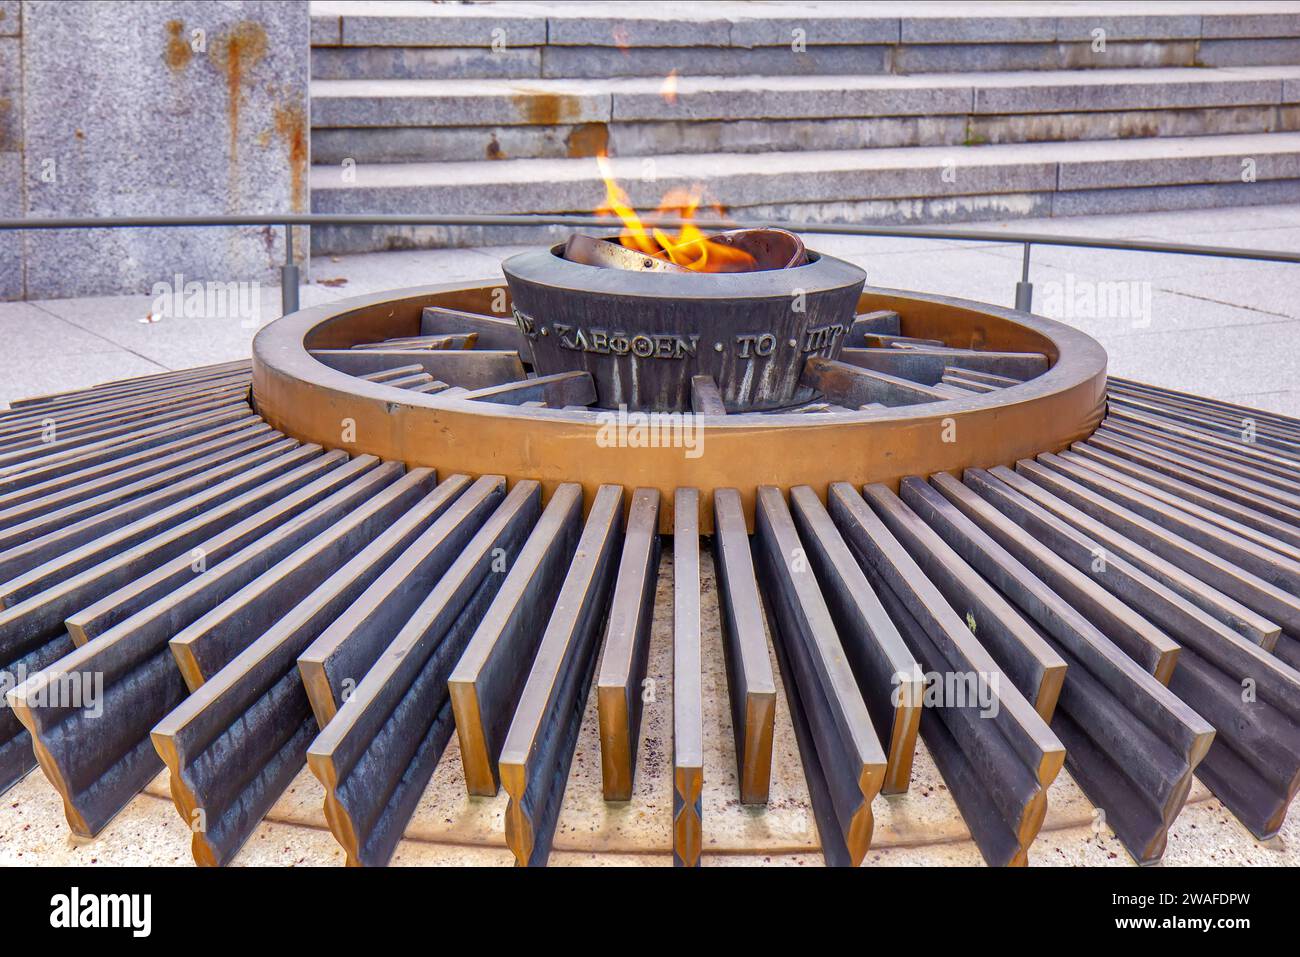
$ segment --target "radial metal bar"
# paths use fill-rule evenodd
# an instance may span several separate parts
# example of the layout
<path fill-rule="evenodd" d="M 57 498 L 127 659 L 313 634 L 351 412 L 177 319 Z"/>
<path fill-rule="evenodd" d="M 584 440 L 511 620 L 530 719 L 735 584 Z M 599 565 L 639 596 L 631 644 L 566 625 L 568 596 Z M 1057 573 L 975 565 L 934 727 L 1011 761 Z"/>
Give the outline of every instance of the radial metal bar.
<path fill-rule="evenodd" d="M 884 485 L 872 485 L 864 489 L 864 496 L 887 527 L 966 624 L 975 638 L 1046 722 L 1051 722 L 1066 670 L 1066 663 L 1039 633 L 1023 619 L 1001 594 L 977 573 L 902 500 Z"/>
<path fill-rule="evenodd" d="M 1042 507 L 1024 497 L 996 477 L 983 470 L 966 470 L 965 483 L 1030 534 L 1052 544 L 1059 554 L 1082 572 L 1089 570 L 1101 586 L 1170 634 L 1182 642 L 1194 635 L 1201 644 L 1241 638 L 1236 632 L 1121 557 L 1106 554 L 1102 546 Z"/>
<path fill-rule="evenodd" d="M 575 556 L 554 608 L 502 748 L 499 770 L 502 784 L 509 797 L 505 822 L 506 841 L 520 866 L 543 866 L 548 860 L 579 729 L 598 656 L 601 628 L 608 604 L 622 538 L 622 487 L 602 484 L 595 495 Z"/>
<path fill-rule="evenodd" d="M 436 379 L 471 390 L 495 387 L 507 382 L 525 380 L 525 372 L 517 352 L 481 350 L 465 351 L 323 349 L 312 351 L 311 356 L 342 373 L 354 375 L 387 370 L 397 366 L 416 365 Z"/>
<path fill-rule="evenodd" d="M 698 415 L 723 415 L 727 413 L 720 391 L 714 378 L 710 375 L 698 375 L 691 378 L 691 393 L 692 411 Z"/>
<path fill-rule="evenodd" d="M 1057 552 L 1065 544 L 1052 539 L 1043 541 L 1021 528 L 973 491 L 949 476 L 938 475 L 931 478 L 935 487 L 969 518 L 1102 630 L 1131 657 L 1166 685 L 1176 665 L 1179 646 L 1149 620 L 1110 594 L 1087 573 L 1081 571 Z"/>
<path fill-rule="evenodd" d="M 192 851 L 196 862 L 205 866 L 228 864 L 305 763 L 306 751 L 318 729 L 296 666 L 296 656 L 471 484 L 467 476 L 455 475 L 437 486 L 393 521 L 384 530 L 161 721 L 150 733 L 155 747 L 171 773 L 171 795 L 183 821 L 193 830 Z M 419 482 L 419 472 L 411 472 L 406 479 Z"/>
<path fill-rule="evenodd" d="M 807 360 L 799 383 L 822 393 L 831 401 L 852 408 L 878 402 L 890 407 L 948 400 L 948 396 L 929 386 L 891 375 L 866 369 L 841 361 L 814 356 Z"/>
<path fill-rule="evenodd" d="M 53 510 L 129 484 L 139 478 L 162 471 L 175 453 L 186 453 L 192 457 L 200 456 L 208 451 L 270 433 L 270 428 L 257 417 L 249 415 L 241 419 L 235 419 L 188 437 L 165 443 L 154 450 L 144 450 L 125 455 L 101 465 L 0 494 L 0 527 L 35 516 L 47 514 Z"/>
<path fill-rule="evenodd" d="M 702 846 L 703 722 L 701 593 L 699 545 L 699 489 L 677 488 L 674 495 L 673 598 L 673 848 L 674 866 L 699 867 Z"/>
<path fill-rule="evenodd" d="M 1163 855 L 1168 828 L 1184 804 L 1194 770 L 1206 752 L 1213 729 L 1050 588 L 925 481 L 911 477 L 901 482 L 900 495 L 957 553 L 1031 618 L 1068 665 L 1052 728 L 1066 747 L 1066 767 L 1138 863 L 1152 863 Z M 954 481 L 946 476 L 937 476 L 932 481 Z"/>
<path fill-rule="evenodd" d="M 718 488 L 714 492 L 714 566 L 737 763 L 740 802 L 744 804 L 766 804 L 769 796 L 776 700 L 776 690 L 762 608 L 739 490 Z"/>
<path fill-rule="evenodd" d="M 444 574 L 448 572 L 502 502 L 506 487 L 501 476 L 482 476 L 477 481 L 340 615 L 299 657 L 298 666 L 320 726 L 323 730 Z"/>
<path fill-rule="evenodd" d="M 516 323 L 508 318 L 497 317 L 440 307 L 426 307 L 422 314 L 420 329 L 421 335 L 478 334 L 477 345 L 480 349 L 497 350 L 520 350 L 522 355 L 528 341 L 520 334 Z"/>
<path fill-rule="evenodd" d="M 495 796 L 499 786 L 497 764 L 508 727 L 543 634 L 540 623 L 546 620 L 555 603 L 581 534 L 583 497 L 581 486 L 573 482 L 558 486 L 474 634 L 448 680 L 467 791 L 475 795 Z"/>
<path fill-rule="evenodd" d="M 1050 364 L 1046 356 L 1039 353 L 1002 352 L 923 345 L 915 348 L 929 355 L 942 357 L 947 365 L 958 365 L 971 370 L 1024 380 L 1033 378 L 1047 371 Z"/>
<path fill-rule="evenodd" d="M 759 576 L 786 687 L 789 706 L 801 743 L 800 749 L 824 857 L 831 866 L 858 866 L 869 849 L 874 823 L 871 805 L 885 778 L 887 761 L 828 608 L 809 565 L 791 513 L 780 490 L 766 485 L 758 490 L 755 543 Z"/>
<path fill-rule="evenodd" d="M 1293 564 L 1300 575 L 1300 546 L 1290 540 L 1298 538 L 1296 530 L 1286 522 L 1280 522 L 1188 487 L 1156 475 L 1154 483 L 1131 467 L 1115 468 L 1113 460 L 1100 451 L 1086 454 L 1074 451 L 1059 452 L 1060 461 L 1078 466 L 1141 497 L 1142 504 L 1159 503 L 1186 514 L 1210 526 L 1215 526 L 1237 538 L 1276 553 Z"/>
<path fill-rule="evenodd" d="M 1027 700 L 1016 689 L 879 518 L 852 487 L 839 482 L 830 489 L 830 512 L 859 561 L 873 569 L 881 583 L 881 600 L 921 665 L 940 682 L 940 705 L 924 712 L 920 730 L 981 852 L 991 865 L 1023 865 L 1046 812 L 1047 789 L 1064 763 L 1065 748 Z"/>
<path fill-rule="evenodd" d="M 159 404 L 178 405 L 182 400 L 196 397 L 209 398 L 216 396 L 239 396 L 247 393 L 248 377 L 244 375 L 237 378 L 227 378 L 201 383 L 182 389 L 169 389 L 142 397 L 116 395 L 112 397 L 65 407 L 45 407 L 37 411 L 0 418 L 0 438 L 6 442 L 33 430 L 46 440 L 51 431 L 65 431 L 71 426 L 96 422 L 100 423 L 137 412 L 148 412 L 156 409 Z"/>
<path fill-rule="evenodd" d="M 847 347 L 840 350 L 839 360 L 854 366 L 933 387 L 943 379 L 946 360 L 917 350 L 904 350 L 889 348 L 855 348 Z"/>
<path fill-rule="evenodd" d="M 0 590 L 6 605 L 22 599 L 52 580 L 53 569 L 66 567 L 69 555 L 116 532 L 125 540 L 142 540 L 150 532 L 175 522 L 185 515 L 191 500 L 213 487 L 246 477 L 260 466 L 272 463 L 299 446 L 296 439 L 281 439 L 232 459 L 225 455 L 210 456 L 202 469 L 167 486 L 83 517 L 66 525 L 13 542 L 0 535 L 9 545 L 0 555 Z"/>
<path fill-rule="evenodd" d="M 600 734 L 603 794 L 607 801 L 626 801 L 632 798 L 645 694 L 645 683 L 662 545 L 658 531 L 660 494 L 657 489 L 639 488 L 633 493 L 624 542 L 597 677 L 598 714 Z"/>
<path fill-rule="evenodd" d="M 52 396 L 11 400 L 9 411 L 0 412 L 0 422 L 20 421 L 52 411 L 86 407 L 116 401 L 155 402 L 159 397 L 199 382 L 251 383 L 251 372 L 249 359 L 235 365 L 202 367 L 166 378 L 154 378 L 130 379 Z"/>
<path fill-rule="evenodd" d="M 199 414 L 220 412 L 231 408 L 247 409 L 245 390 L 234 390 L 230 395 L 220 398 L 206 398 L 168 406 L 164 412 L 152 407 L 142 411 L 113 418 L 109 422 L 60 432 L 57 427 L 49 434 L 49 441 L 44 441 L 42 436 L 17 441 L 6 448 L 0 448 L 0 473 L 22 471 L 58 456 L 68 454 L 75 450 L 106 442 L 121 442 L 130 438 L 135 432 L 155 426 L 165 426 L 173 422 L 177 416 L 187 413 Z"/>
<path fill-rule="evenodd" d="M 1209 422 L 1225 425 L 1241 434 L 1252 435 L 1257 440 L 1265 436 L 1293 442 L 1300 437 L 1300 424 L 1284 418 L 1273 417 L 1262 411 L 1231 410 L 1204 400 L 1183 399 L 1144 392 L 1108 382 L 1108 396 L 1119 404 L 1140 406 L 1158 414 L 1195 423 L 1195 418 L 1186 419 L 1179 416 L 1199 417 Z"/>
<path fill-rule="evenodd" d="M 964 379 L 1001 388 L 1005 388 L 1021 384 L 1023 379 L 1000 375 L 957 365 L 948 365 L 945 370 Z"/>
<path fill-rule="evenodd" d="M 294 442 L 267 428 L 238 434 L 234 439 L 216 440 L 198 444 L 190 450 L 155 459 L 156 469 L 122 470 L 137 474 L 122 476 L 128 480 L 124 484 L 104 489 L 74 489 L 56 496 L 48 497 L 0 513 L 0 549 L 11 549 L 59 531 L 92 516 L 99 516 L 138 500 L 159 501 L 153 493 L 180 489 L 181 496 L 193 486 L 182 484 L 185 480 L 229 462 L 271 447 L 285 448 Z M 117 514 L 130 515 L 130 510 L 120 509 Z"/>
<path fill-rule="evenodd" d="M 942 384 L 949 385 L 971 393 L 983 394 L 998 391 L 998 387 L 964 377 L 946 370 L 941 379 Z"/>
<path fill-rule="evenodd" d="M 473 349 L 477 342 L 477 333 L 467 334 L 391 338 L 378 342 L 354 344 L 353 349 L 425 349 L 434 350 L 457 349 Z"/>
<path fill-rule="evenodd" d="M 1133 410 L 1148 414 L 1173 423 L 1185 424 L 1193 428 L 1213 435 L 1231 437 L 1238 442 L 1295 459 L 1300 452 L 1300 441 L 1287 429 L 1261 423 L 1253 417 L 1237 416 L 1219 412 L 1182 409 L 1166 404 L 1111 392 L 1108 396 L 1108 406 L 1113 413 Z"/>
<path fill-rule="evenodd" d="M 380 384 L 390 384 L 413 375 L 427 375 L 423 371 L 423 367 L 417 363 L 410 365 L 404 365 L 373 372 L 358 375 L 354 377 Z"/>
<path fill-rule="evenodd" d="M 876 311 L 855 316 L 843 343 L 845 347 L 865 347 L 867 335 L 901 335 L 900 318 L 896 311 Z"/>
<path fill-rule="evenodd" d="M 1105 475 L 1097 468 L 1050 453 L 1043 453 L 1036 458 L 1038 462 L 1105 497 L 1230 561 L 1247 571 L 1294 595 L 1300 594 L 1300 563 L 1256 541 L 1226 530 L 1193 514 L 1189 510 L 1175 506 Z"/>
<path fill-rule="evenodd" d="M 165 424 L 157 424 L 131 433 L 129 437 L 98 442 L 86 447 L 70 450 L 48 458 L 43 457 L 6 469 L 0 469 L 0 494 L 8 494 L 59 478 L 73 479 L 80 473 L 93 467 L 108 465 L 134 452 L 144 452 L 174 440 L 196 435 L 218 425 L 243 420 L 260 421 L 244 403 L 233 403 L 216 411 L 191 414 Z"/>
<path fill-rule="evenodd" d="M 261 514 L 292 515 L 300 502 L 309 501 L 304 490 L 295 492 L 347 458 L 342 452 L 319 455 L 308 446 L 277 466 L 281 474 L 226 504 L 200 513 L 192 520 L 123 552 L 111 552 L 109 557 L 83 571 L 0 612 L 0 663 L 15 674 L 33 674 L 61 659 L 88 638 L 82 627 L 89 622 L 120 621 L 193 576 L 220 548 L 220 543 L 205 541 L 214 530 L 227 527 L 253 509 L 275 502 Z M 30 738 L 11 709 L 0 708 L 0 791 L 35 766 Z M 233 529 L 230 534 L 242 534 L 247 541 L 259 534 L 267 521 L 262 516 Z M 141 579 L 148 587 L 121 587 L 148 569 L 158 569 Z M 308 487 L 321 487 L 320 498 L 332 487 L 325 478 Z M 210 549 L 181 555 L 193 543 L 201 543 Z M 292 467 L 306 455 L 313 455 L 303 464 Z"/>
<path fill-rule="evenodd" d="M 791 490 L 792 512 L 810 569 L 818 581 L 879 741 L 886 745 L 887 765 L 880 792 L 887 794 L 902 793 L 908 790 L 923 700 L 924 682 L 918 663 L 896 628 L 822 503 L 810 487 L 802 486 Z"/>
<path fill-rule="evenodd" d="M 61 615 L 75 644 L 81 646 L 246 546 L 295 515 L 335 492 L 342 484 L 368 470 L 374 460 L 349 461 L 345 452 L 338 451 L 312 456 L 304 465 L 285 471 L 239 495 L 198 511 L 192 518 L 130 548 L 110 553 L 110 557 L 32 598 Z"/>
<path fill-rule="evenodd" d="M 331 526 L 256 577 L 236 593 L 170 639 L 169 646 L 191 692 L 196 690 L 240 653 L 257 636 L 267 631 L 317 586 L 396 521 L 432 489 L 437 475 L 429 468 L 414 469 L 356 506 Z"/>
<path fill-rule="evenodd" d="M 586 406 L 596 402 L 595 384 L 590 373 L 583 370 L 536 377 L 473 390 L 460 395 L 462 399 L 492 402 L 509 405 L 518 405 L 532 401 L 543 401 L 549 406 L 558 408 L 571 405 Z"/>
<path fill-rule="evenodd" d="M 1089 516 L 1150 550 L 1280 626 L 1284 635 L 1300 635 L 1300 598 L 1246 570 L 1221 556 L 1104 496 L 1043 463 L 1023 460 L 1016 464 L 1016 471 Z"/>
<path fill-rule="evenodd" d="M 1300 525 L 1300 496 L 1252 479 L 1243 472 L 1199 461 L 1177 451 L 1171 446 L 1163 446 L 1107 428 L 1096 431 L 1088 440 L 1088 447 L 1101 450 L 1144 466 L 1148 470 L 1166 475 L 1295 525 Z"/>
<path fill-rule="evenodd" d="M 1125 391 L 1142 394 L 1168 402 L 1189 403 L 1205 407 L 1217 409 L 1241 416 L 1251 416 L 1300 430 L 1300 419 L 1282 414 L 1235 404 L 1219 399 L 1214 399 L 1110 376 L 1108 380 L 1108 388 L 1116 388 Z"/>
<path fill-rule="evenodd" d="M 325 788 L 325 814 L 334 835 L 346 851 L 349 865 L 383 866 L 390 859 L 454 730 L 447 678 L 506 576 L 509 557 L 516 555 L 540 514 L 540 487 L 534 482 L 520 482 L 515 486 L 417 608 L 306 752 L 309 767 Z"/>
<path fill-rule="evenodd" d="M 43 451 L 57 444 L 78 445 L 98 439 L 121 434 L 137 421 L 157 419 L 158 405 L 131 405 L 97 410 L 71 410 L 60 416 L 50 412 L 37 422 L 0 432 L 0 461 L 19 461 L 22 452 Z M 167 395 L 162 405 L 178 411 L 211 409 L 247 400 L 247 386 L 242 384 Z"/>
<path fill-rule="evenodd" d="M 1190 439 L 1161 432 L 1153 428 L 1109 416 L 1100 425 L 1097 434 L 1107 437 L 1118 436 L 1128 441 L 1138 441 L 1157 450 L 1162 457 L 1178 456 L 1178 462 L 1205 474 L 1221 477 L 1226 476 L 1229 482 L 1241 481 L 1244 487 L 1287 503 L 1300 496 L 1300 479 L 1287 472 L 1274 472 L 1256 462 L 1227 450 L 1207 446 Z"/>
<path fill-rule="evenodd" d="M 1082 461 L 1091 468 L 1105 467 L 1104 475 L 1117 477 L 1137 490 L 1158 493 L 1157 497 L 1204 519 L 1294 558 L 1300 545 L 1300 511 L 1293 516 L 1279 517 L 1206 490 L 1199 485 L 1183 481 L 1114 454 L 1092 443 L 1074 443 L 1071 453 L 1063 453 L 1061 457 L 1067 461 Z M 1288 546 L 1287 551 L 1281 552 L 1278 543 Z M 1265 509 L 1271 509 L 1273 503 L 1267 503 Z"/>
<path fill-rule="evenodd" d="M 30 735 L 43 771 L 62 796 L 69 825 L 76 834 L 94 837 L 163 767 L 149 739 L 150 728 L 186 696 L 185 684 L 165 643 L 178 630 L 224 600 L 257 574 L 258 562 L 273 563 L 340 518 L 355 501 L 398 478 L 401 464 L 379 465 L 369 456 L 348 464 L 366 471 L 335 493 L 190 581 L 16 688 L 9 698 Z M 67 707 L 43 692 L 54 681 L 95 681 L 101 673 L 105 687 L 94 711 Z"/>
<path fill-rule="evenodd" d="M 1226 460 L 1246 463 L 1256 469 L 1285 480 L 1290 485 L 1300 481 L 1300 463 L 1294 458 L 1254 445 L 1245 443 L 1190 426 L 1181 424 L 1159 415 L 1152 415 L 1121 406 L 1108 407 L 1107 422 L 1114 420 L 1160 434 L 1223 456 Z"/>
<path fill-rule="evenodd" d="M 1229 628 L 1245 636 L 1266 650 L 1273 650 L 1281 631 L 1280 626 L 1137 542 L 1119 533 L 1011 469 L 999 466 L 989 471 L 991 475 L 1071 525 L 1101 546 L 1106 553 L 1120 556 L 1204 611 Z M 1106 558 L 1105 553 L 1094 558 Z"/>
<path fill-rule="evenodd" d="M 1255 835 L 1266 837 L 1276 832 L 1300 783 L 1300 730 L 1295 722 L 1300 715 L 1300 673 L 1247 638 L 1226 627 L 1208 628 L 1189 615 L 1185 625 L 1167 614 L 1170 628 L 1184 648 L 1169 688 L 1219 730 L 1198 774 Z M 1005 474 L 1005 498 L 1026 494 L 1018 490 L 1025 487 L 1036 491 L 1035 500 L 1052 499 L 1052 495 L 1008 470 L 999 470 Z M 1158 615 L 1166 604 L 1154 593 L 1142 604 Z"/>

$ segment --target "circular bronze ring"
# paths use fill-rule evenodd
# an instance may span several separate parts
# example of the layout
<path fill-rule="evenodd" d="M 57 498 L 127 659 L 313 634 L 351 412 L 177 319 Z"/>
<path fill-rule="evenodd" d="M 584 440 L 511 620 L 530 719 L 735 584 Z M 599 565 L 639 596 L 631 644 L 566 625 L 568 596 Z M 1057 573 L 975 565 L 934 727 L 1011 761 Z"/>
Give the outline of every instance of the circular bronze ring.
<path fill-rule="evenodd" d="M 659 488 L 663 496 L 663 529 L 671 531 L 673 490 L 681 486 L 701 489 L 703 530 L 711 531 L 712 488 L 739 488 L 751 522 L 756 486 L 810 486 L 823 496 L 830 482 L 897 484 L 901 477 L 1007 464 L 1047 451 L 1058 451 L 1093 432 L 1105 409 L 1106 354 L 1094 339 L 1061 323 L 1021 312 L 953 298 L 867 287 L 857 311 L 893 310 L 900 314 L 907 337 L 942 339 L 948 346 L 1046 354 L 1051 364 L 1047 372 L 1019 385 L 970 397 L 894 408 L 836 413 L 697 416 L 698 448 L 610 446 L 616 413 L 521 407 L 405 391 L 341 373 L 314 359 L 308 350 L 349 348 L 355 344 L 418 334 L 424 307 L 439 306 L 504 318 L 512 313 L 505 285 L 471 286 L 450 284 L 412 288 L 305 309 L 276 320 L 258 333 L 253 346 L 253 397 L 259 413 L 275 428 L 304 441 L 436 468 L 443 474 L 501 474 L 511 481 L 538 479 L 547 495 L 561 482 L 580 482 L 590 496 L 601 483 Z"/>

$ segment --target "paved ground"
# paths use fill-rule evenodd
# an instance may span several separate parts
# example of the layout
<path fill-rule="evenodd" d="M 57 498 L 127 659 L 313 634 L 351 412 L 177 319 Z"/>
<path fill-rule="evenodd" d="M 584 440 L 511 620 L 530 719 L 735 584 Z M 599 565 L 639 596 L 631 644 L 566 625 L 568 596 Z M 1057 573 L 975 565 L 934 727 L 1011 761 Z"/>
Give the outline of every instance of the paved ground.
<path fill-rule="evenodd" d="M 1114 374 L 1300 416 L 1300 265 L 1043 247 L 1034 251 L 1032 278 L 1036 285 L 1035 310 L 1068 322 L 1097 337 L 1107 349 Z M 167 316 L 149 322 L 155 296 L 106 297 L 0 304 L 0 403 L 19 397 L 246 356 L 255 330 L 251 317 L 265 323 L 279 315 L 279 288 L 265 285 L 256 295 L 257 309 L 229 310 L 201 308 L 186 318 Z M 810 238 L 813 246 L 862 264 L 874 285 L 948 294 L 1010 306 L 1020 267 L 1019 246 L 823 236 Z M 1159 240 L 1300 251 L 1300 206 L 1015 221 L 978 227 L 1072 235 Z M 304 305 L 431 282 L 500 279 L 498 262 L 517 247 L 486 247 L 476 249 L 397 252 L 315 258 L 301 298 Z"/>
<path fill-rule="evenodd" d="M 1300 327 L 1299 267 L 1118 253 L 1041 249 L 1033 270 L 1041 310 L 1075 324 L 1104 342 L 1116 373 L 1300 416 L 1300 351 L 1294 346 Z M 149 321 L 153 296 L 0 304 L 0 400 L 245 356 L 254 330 L 235 317 L 207 315 Z M 594 714 L 585 717 L 552 863 L 671 863 L 665 754 L 670 741 L 671 645 L 667 622 L 657 615 L 650 669 L 666 693 L 661 707 L 648 710 L 637 795 L 627 806 L 600 801 Z M 815 832 L 788 715 L 779 705 L 772 805 L 760 815 L 735 804 L 733 740 L 721 690 L 721 648 L 706 648 L 706 864 L 819 864 Z M 169 800 L 163 774 L 93 842 L 69 838 L 59 798 L 38 771 L 0 798 L 0 864 L 189 864 L 189 835 Z M 1018 246 L 818 237 L 812 245 L 863 264 L 873 284 L 956 295 L 1009 305 L 1020 266 Z M 416 813 L 394 863 L 509 863 L 500 830 L 506 798 L 466 798 L 453 740 Z M 1300 248 L 1300 206 L 1008 223 L 1003 228 L 1066 234 L 1157 239 L 1292 250 Z M 910 793 L 875 802 L 875 837 L 870 864 L 979 864 L 980 858 L 922 743 Z M 500 259 L 515 250 L 500 248 L 388 253 L 315 260 L 303 304 L 431 282 L 497 279 Z M 1164 864 L 1300 864 L 1300 815 L 1293 815 L 1277 838 L 1260 844 L 1198 783 L 1171 831 Z M 343 854 L 323 824 L 320 785 L 304 771 L 236 859 L 239 864 L 338 864 Z M 1034 864 L 1133 865 L 1108 828 L 1096 824 L 1092 807 L 1064 770 L 1051 788 L 1047 821 L 1030 854 Z M 1101 281 L 1136 281 L 1135 297 L 1094 308 Z M 278 288 L 265 288 L 258 298 L 261 322 L 278 315 Z M 660 591 L 671 588 L 670 572 L 660 579 Z M 707 619 L 705 631 L 716 640 L 717 627 Z"/>

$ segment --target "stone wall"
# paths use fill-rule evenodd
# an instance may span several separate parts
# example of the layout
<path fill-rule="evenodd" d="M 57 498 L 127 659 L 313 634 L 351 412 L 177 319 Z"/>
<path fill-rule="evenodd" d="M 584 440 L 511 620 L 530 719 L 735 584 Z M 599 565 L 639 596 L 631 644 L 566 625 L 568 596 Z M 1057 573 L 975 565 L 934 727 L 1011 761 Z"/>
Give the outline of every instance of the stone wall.
<path fill-rule="evenodd" d="M 231 2 L 0 0 L 0 215 L 26 217 L 255 214 L 309 210 L 309 5 L 307 0 Z M 0 236 L 0 299 L 41 298 L 149 291 L 158 281 L 272 281 L 284 257 L 284 234 L 279 227 L 28 232 L 20 238 Z"/>

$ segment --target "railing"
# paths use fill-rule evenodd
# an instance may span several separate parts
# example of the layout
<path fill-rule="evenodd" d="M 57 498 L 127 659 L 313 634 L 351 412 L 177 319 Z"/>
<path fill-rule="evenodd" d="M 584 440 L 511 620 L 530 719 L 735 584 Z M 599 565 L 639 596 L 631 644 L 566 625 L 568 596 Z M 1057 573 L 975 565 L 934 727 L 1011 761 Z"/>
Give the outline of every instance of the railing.
<path fill-rule="evenodd" d="M 120 228 L 180 228 L 258 226 L 278 226 L 285 229 L 286 260 L 281 269 L 282 313 L 287 314 L 299 309 L 299 272 L 293 256 L 293 230 L 295 226 L 369 225 L 500 226 L 564 226 L 606 229 L 616 224 L 608 217 L 565 215 L 451 215 L 285 214 L 281 215 L 233 215 L 178 217 L 78 217 L 22 219 L 0 219 L 0 231 Z M 1300 263 L 1300 253 L 1215 246 L 1114 240 L 946 227 L 904 227 L 793 223 L 765 220 L 701 219 L 692 222 L 704 230 L 772 226 L 798 233 L 979 242 L 1023 246 L 1022 275 L 1015 288 L 1015 308 L 1026 312 L 1032 309 L 1033 288 L 1030 278 L 1031 249 L 1035 246 L 1056 246 L 1275 262 Z M 642 221 L 647 225 L 679 228 L 686 223 L 679 218 L 646 216 Z"/>

